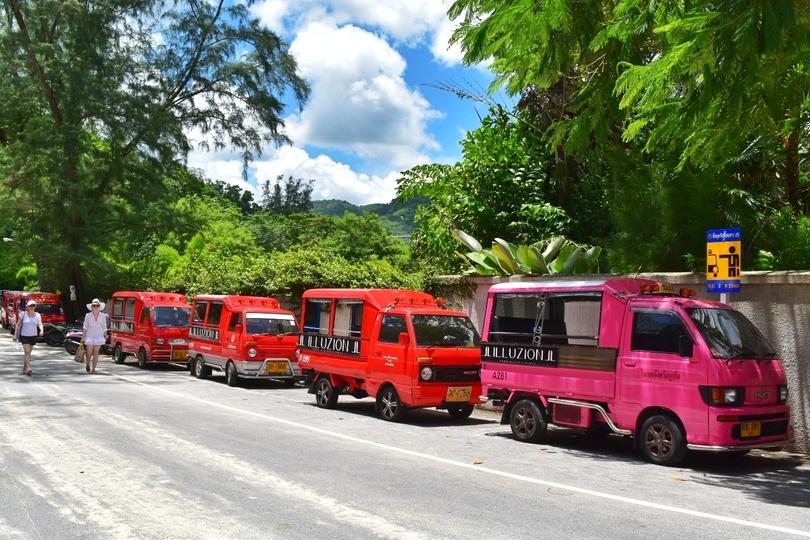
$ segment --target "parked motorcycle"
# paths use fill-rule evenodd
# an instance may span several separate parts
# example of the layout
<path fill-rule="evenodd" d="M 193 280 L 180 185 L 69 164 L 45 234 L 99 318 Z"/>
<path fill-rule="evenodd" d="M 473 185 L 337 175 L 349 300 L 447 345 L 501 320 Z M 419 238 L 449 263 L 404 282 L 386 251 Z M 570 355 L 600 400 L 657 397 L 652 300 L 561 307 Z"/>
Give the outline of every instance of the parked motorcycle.
<path fill-rule="evenodd" d="M 42 339 L 50 346 L 58 347 L 63 345 L 65 339 L 65 335 L 68 328 L 66 324 L 55 324 L 47 323 L 43 325 L 43 334 Z"/>
<path fill-rule="evenodd" d="M 69 355 L 74 356 L 83 338 L 83 328 L 78 327 L 68 329 L 64 336 L 64 348 Z M 101 346 L 100 354 L 105 355 L 112 355 L 113 350 L 110 344 L 110 338 L 108 334 L 107 338 L 107 342 Z"/>

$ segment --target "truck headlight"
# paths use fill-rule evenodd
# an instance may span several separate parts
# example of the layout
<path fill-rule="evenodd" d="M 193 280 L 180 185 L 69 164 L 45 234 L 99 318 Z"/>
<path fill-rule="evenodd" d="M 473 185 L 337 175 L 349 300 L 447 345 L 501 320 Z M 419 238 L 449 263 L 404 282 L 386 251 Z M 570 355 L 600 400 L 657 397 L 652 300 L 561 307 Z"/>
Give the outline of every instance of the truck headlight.
<path fill-rule="evenodd" d="M 183 345 L 187 345 L 187 341 L 184 339 L 173 339 L 169 341 L 170 346 L 171 345 L 176 345 L 174 346 Z"/>
<path fill-rule="evenodd" d="M 257 355 L 257 349 L 253 348 L 249 348 L 247 351 L 248 357 L 253 358 L 255 358 Z"/>
<path fill-rule="evenodd" d="M 420 373 L 420 379 L 424 381 L 427 381 L 432 379 L 433 375 L 433 370 L 430 366 L 425 366 L 421 368 Z"/>
<path fill-rule="evenodd" d="M 155 341 L 156 345 L 163 345 L 165 342 L 166 341 L 162 338 L 157 338 Z"/>

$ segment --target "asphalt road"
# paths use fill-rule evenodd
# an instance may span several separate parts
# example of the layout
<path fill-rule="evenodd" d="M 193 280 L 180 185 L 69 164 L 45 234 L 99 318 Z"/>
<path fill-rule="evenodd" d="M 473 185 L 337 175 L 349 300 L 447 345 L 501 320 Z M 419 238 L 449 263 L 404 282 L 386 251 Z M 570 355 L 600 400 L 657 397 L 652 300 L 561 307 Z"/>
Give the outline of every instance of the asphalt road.
<path fill-rule="evenodd" d="M 318 410 L 305 390 L 272 383 L 254 383 L 245 388 L 228 388 L 222 377 L 200 382 L 179 368 L 138 369 L 132 364 L 121 366 L 104 359 L 97 375 L 87 375 L 63 350 L 36 346 L 32 378 L 21 375 L 22 358 L 5 334 L 0 337 L 0 538 L 394 538 L 411 539 L 434 538 L 781 538 L 810 537 L 810 461 L 786 453 L 758 453 L 733 462 L 718 457 L 694 456 L 684 468 L 664 468 L 643 462 L 627 440 L 614 437 L 590 440 L 573 431 L 553 430 L 546 444 L 518 444 L 493 413 L 478 410 L 469 421 L 455 421 L 436 410 L 411 411 L 403 424 L 389 424 L 373 416 L 372 401 L 341 397 L 338 410 Z"/>

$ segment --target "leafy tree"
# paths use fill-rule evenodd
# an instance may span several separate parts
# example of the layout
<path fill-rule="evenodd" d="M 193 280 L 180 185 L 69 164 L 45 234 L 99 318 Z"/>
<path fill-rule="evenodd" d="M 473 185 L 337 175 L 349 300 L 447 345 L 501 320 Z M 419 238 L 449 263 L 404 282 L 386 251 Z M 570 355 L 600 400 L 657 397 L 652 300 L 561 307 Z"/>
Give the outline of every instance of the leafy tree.
<path fill-rule="evenodd" d="M 395 237 L 386 229 L 378 215 L 374 214 L 357 215 L 352 213 L 346 213 L 343 217 L 334 219 L 334 231 L 319 244 L 328 251 L 341 256 L 350 261 L 366 260 L 371 258 L 392 259 L 402 256 L 406 250 L 403 242 Z"/>
<path fill-rule="evenodd" d="M 481 128 L 468 132 L 462 144 L 463 161 L 452 165 L 437 164 L 418 166 L 404 172 L 398 183 L 399 198 L 426 197 L 431 202 L 418 210 L 415 218 L 417 227 L 412 237 L 411 247 L 416 258 L 431 260 L 441 272 L 453 272 L 460 268 L 461 260 L 453 256 L 458 244 L 451 234 L 454 229 L 461 229 L 478 238 L 510 237 L 522 242 L 548 238 L 566 232 L 571 220 L 566 212 L 547 202 L 553 191 L 553 180 L 547 172 L 548 160 L 537 131 L 524 122 L 511 118 L 503 109 L 495 108 L 483 119 Z"/>
<path fill-rule="evenodd" d="M 257 239 L 258 245 L 266 251 L 284 251 L 296 248 L 308 248 L 315 247 L 326 238 L 333 234 L 335 227 L 335 221 L 332 217 L 320 214 L 308 213 L 275 214 L 267 212 L 260 212 L 250 217 L 248 225 Z"/>
<path fill-rule="evenodd" d="M 221 181 L 212 181 L 210 184 L 220 196 L 232 202 L 245 214 L 250 214 L 258 211 L 259 205 L 254 201 L 253 194 L 249 191 L 243 189 L 236 185 Z"/>
<path fill-rule="evenodd" d="M 42 287 L 66 290 L 68 284 L 75 284 L 80 298 L 86 298 L 86 273 L 90 268 L 103 269 L 101 253 L 115 231 L 132 224 L 133 203 L 139 204 L 161 192 L 165 172 L 191 148 L 187 133 L 196 129 L 215 147 L 231 146 L 241 151 L 246 162 L 258 155 L 264 143 L 284 143 L 282 95 L 303 102 L 309 91 L 284 43 L 250 14 L 249 4 L 117 0 L 108 2 L 82 2 L 4 0 L 0 8 L 0 170 L 3 192 L 11 196 L 8 210 L 21 218 L 17 235 L 35 257 Z"/>
<path fill-rule="evenodd" d="M 311 199 L 313 180 L 306 181 L 288 175 L 286 179 L 280 174 L 273 184 L 268 180 L 263 183 L 261 205 L 264 210 L 277 214 L 287 214 L 308 212 L 312 210 L 312 203 Z"/>

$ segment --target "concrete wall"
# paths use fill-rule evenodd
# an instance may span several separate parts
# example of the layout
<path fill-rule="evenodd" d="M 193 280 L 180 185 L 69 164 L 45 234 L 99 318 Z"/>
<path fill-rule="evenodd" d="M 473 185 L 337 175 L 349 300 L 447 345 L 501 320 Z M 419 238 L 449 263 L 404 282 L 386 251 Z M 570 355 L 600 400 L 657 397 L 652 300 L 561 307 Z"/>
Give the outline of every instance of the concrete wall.
<path fill-rule="evenodd" d="M 763 333 L 777 351 L 787 373 L 792 414 L 797 449 L 810 453 L 810 272 L 746 272 L 743 277 L 741 294 L 729 294 L 729 303 L 748 317 Z M 472 321 L 480 331 L 482 325 L 488 288 L 495 283 L 514 281 L 567 280 L 581 280 L 598 276 L 574 276 L 547 278 L 514 276 L 507 278 L 469 278 L 474 290 L 471 298 L 461 294 L 448 298 L 450 305 L 470 314 Z M 662 273 L 658 274 L 640 274 L 636 277 L 647 278 L 696 289 L 699 297 L 719 300 L 719 295 L 705 293 L 705 276 L 701 274 L 685 273 Z M 448 278 L 448 282 L 457 278 Z"/>

